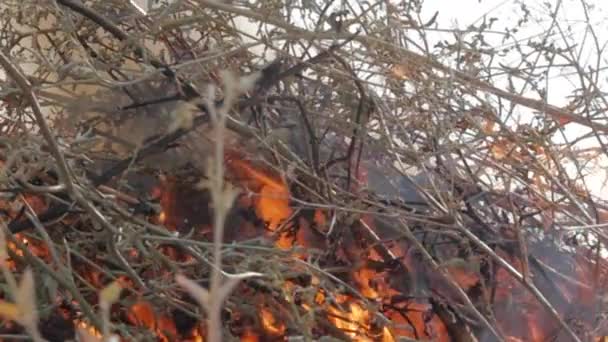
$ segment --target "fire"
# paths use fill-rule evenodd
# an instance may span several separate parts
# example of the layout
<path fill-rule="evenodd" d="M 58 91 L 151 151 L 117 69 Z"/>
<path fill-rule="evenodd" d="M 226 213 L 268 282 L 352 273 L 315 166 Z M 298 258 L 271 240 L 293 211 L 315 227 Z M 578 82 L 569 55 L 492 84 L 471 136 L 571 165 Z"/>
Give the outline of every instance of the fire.
<path fill-rule="evenodd" d="M 140 301 L 132 305 L 130 309 L 129 316 L 129 320 L 133 323 L 137 325 L 141 325 L 153 329 L 156 327 L 156 321 L 155 314 L 152 307 L 150 303 L 144 301 Z"/>
<path fill-rule="evenodd" d="M 196 325 L 198 326 L 193 330 L 191 338 L 191 342 L 204 342 L 204 338 L 200 326 Z"/>
<path fill-rule="evenodd" d="M 282 336 L 285 332 L 286 328 L 285 325 L 280 322 L 278 322 L 276 318 L 272 312 L 266 308 L 261 308 L 260 312 L 261 320 L 263 326 L 266 332 L 271 335 Z"/>
<path fill-rule="evenodd" d="M 166 220 L 166 215 L 165 211 L 161 211 L 158 216 L 158 219 L 159 223 L 164 224 Z"/>
<path fill-rule="evenodd" d="M 48 248 L 43 242 L 33 238 L 29 238 L 22 234 L 15 234 L 14 238 L 19 241 L 26 246 L 29 251 L 36 256 L 48 262 L 50 256 Z M 19 248 L 15 242 L 7 241 L 7 246 L 16 256 L 20 257 L 24 257 L 24 251 Z M 17 267 L 16 262 L 9 257 L 6 262 L 10 270 L 16 271 Z"/>
<path fill-rule="evenodd" d="M 233 172 L 241 176 L 250 188 L 257 192 L 257 196 L 254 203 L 256 214 L 258 217 L 268 223 L 269 230 L 274 231 L 291 216 L 293 211 L 289 204 L 290 192 L 288 186 L 281 178 L 272 176 L 255 168 L 249 162 L 239 159 L 230 159 L 228 165 Z M 290 248 L 294 242 L 286 234 L 282 233 L 278 235 L 277 247 L 284 249 Z"/>
<path fill-rule="evenodd" d="M 256 204 L 256 212 L 260 218 L 269 223 L 269 227 L 272 231 L 277 228 L 279 224 L 290 216 L 292 212 L 289 202 L 290 193 L 288 187 L 283 180 L 274 178 L 267 174 L 254 168 L 248 163 L 242 160 L 237 159 L 232 161 L 231 166 L 240 170 L 248 180 L 252 181 L 254 186 L 259 188 L 259 197 Z"/>
<path fill-rule="evenodd" d="M 146 301 L 139 301 L 131 306 L 129 310 L 128 317 L 129 321 L 136 325 L 145 327 L 153 331 L 155 331 L 160 341 L 172 341 L 179 335 L 172 319 L 164 316 L 157 316 L 151 304 Z"/>
<path fill-rule="evenodd" d="M 331 314 L 330 321 L 347 335 L 353 339 L 353 341 L 362 342 L 373 341 L 365 336 L 369 331 L 370 327 L 369 323 L 370 317 L 369 311 L 365 309 L 359 303 L 351 302 L 348 304 L 349 312 L 344 312 L 333 306 L 329 306 L 328 310 Z"/>
<path fill-rule="evenodd" d="M 93 326 L 86 322 L 82 320 L 76 320 L 75 319 L 74 324 L 76 328 L 84 331 L 90 335 L 97 338 L 101 340 L 102 336 L 102 333 Z"/>
<path fill-rule="evenodd" d="M 260 340 L 257 334 L 252 331 L 251 328 L 247 327 L 241 336 L 241 342 L 256 342 L 260 341 Z"/>
<path fill-rule="evenodd" d="M 402 337 L 425 339 L 442 342 L 450 341 L 450 335 L 444 322 L 434 310 L 433 305 L 426 299 L 400 299 L 393 302 L 395 294 L 408 298 L 410 291 L 399 289 L 387 279 L 393 275 L 383 267 L 386 260 L 374 249 L 361 243 L 356 251 L 344 257 L 353 267 L 343 273 L 363 298 L 352 295 L 330 293 L 318 276 L 313 275 L 303 287 L 298 281 L 287 280 L 283 285 L 281 302 L 291 302 L 300 310 L 324 312 L 329 322 L 352 340 L 361 342 L 372 341 L 393 342 Z M 284 179 L 257 168 L 248 161 L 239 159 L 230 161 L 230 169 L 237 169 L 247 186 L 255 195 L 244 199 L 236 204 L 254 209 L 256 214 L 277 237 L 276 246 L 283 249 L 291 248 L 295 242 L 306 247 L 314 246 L 321 251 L 326 244 L 325 236 L 319 234 L 335 223 L 328 212 L 317 209 L 312 219 L 298 216 L 297 235 L 280 228 L 295 212 L 290 205 L 290 190 Z M 506 333 L 508 341 L 516 341 L 523 337 L 533 341 L 547 340 L 548 334 L 545 312 L 527 296 L 521 284 L 501 267 L 494 272 L 497 284 L 494 295 L 496 303 L 507 309 L 495 309 L 499 327 Z M 193 328 L 178 332 L 178 323 L 169 315 L 156 311 L 150 302 L 140 300 L 127 309 L 127 322 L 151 330 L 160 341 L 184 340 L 202 342 L 205 328 L 198 324 Z M 259 323 L 262 331 L 256 331 L 250 321 L 239 328 L 241 341 L 253 342 L 268 339 L 284 339 L 288 329 L 278 310 L 264 302 L 249 318 Z M 163 209 L 155 219 L 170 229 L 188 218 L 180 208 L 181 190 L 171 181 L 163 179 L 163 186 L 155 188 Z M 465 290 L 471 290 L 479 284 L 482 278 L 481 273 L 447 263 L 445 267 L 453 279 Z M 567 283 L 556 281 L 555 285 L 569 302 L 577 301 L 591 306 L 596 297 L 592 291 Z M 16 233 L 15 237 L 37 256 L 48 261 L 49 250 L 42 240 Z M 97 269 L 92 269 L 83 264 L 75 264 L 75 269 L 85 281 L 101 289 L 106 276 Z M 595 271 L 582 257 L 576 263 L 577 267 L 571 277 L 587 285 L 593 282 Z M 394 260 L 404 260 L 405 269 L 415 270 L 411 256 L 407 257 L 407 245 L 382 245 L 388 249 Z M 185 262 L 194 259 L 191 255 L 169 245 L 162 245 L 157 247 L 162 255 L 173 261 Z M 101 337 L 101 333 L 82 320 L 74 320 L 74 325 L 97 337 Z M 522 261 L 502 251 L 496 252 L 521 272 Z M 122 275 L 119 280 L 123 286 L 137 293 L 138 289 L 128 277 Z M 45 207 L 43 202 L 33 197 L 27 200 L 37 211 Z M 128 249 L 125 254 L 131 259 L 144 258 L 136 249 Z M 512 321 L 514 307 L 518 307 L 517 317 L 524 317 L 525 324 Z M 18 257 L 25 254 L 15 244 L 9 243 L 9 247 Z M 378 312 L 392 322 L 385 327 L 377 317 Z M 313 290 L 295 301 L 296 293 L 302 294 L 305 285 Z M 154 275 L 160 277 L 171 276 L 168 272 L 154 270 Z M 430 289 L 441 294 L 442 288 L 435 284 Z M 353 247 L 354 243 L 339 246 L 345 249 Z M 10 259 L 12 270 L 18 266 Z M 300 254 L 292 253 L 290 257 L 299 258 Z M 314 244 L 314 238 L 320 239 L 322 243 Z M 429 274 L 421 271 L 419 277 Z M 95 263 L 104 263 L 95 259 Z"/>
<path fill-rule="evenodd" d="M 353 277 L 360 287 L 359 292 L 364 296 L 371 299 L 379 298 L 379 293 L 374 289 L 370 285 L 370 284 L 376 276 L 377 272 L 369 268 L 362 268 L 352 273 Z"/>
<path fill-rule="evenodd" d="M 384 327 L 382 333 L 382 342 L 394 342 L 396 341 L 393 335 L 390 331 L 388 327 Z"/>
<path fill-rule="evenodd" d="M 269 223 L 269 229 L 274 230 L 285 220 L 291 215 L 291 209 L 288 204 L 289 192 L 286 186 L 280 187 L 276 187 L 268 185 L 264 185 L 259 193 L 259 197 L 256 208 L 256 212 L 260 218 Z"/>

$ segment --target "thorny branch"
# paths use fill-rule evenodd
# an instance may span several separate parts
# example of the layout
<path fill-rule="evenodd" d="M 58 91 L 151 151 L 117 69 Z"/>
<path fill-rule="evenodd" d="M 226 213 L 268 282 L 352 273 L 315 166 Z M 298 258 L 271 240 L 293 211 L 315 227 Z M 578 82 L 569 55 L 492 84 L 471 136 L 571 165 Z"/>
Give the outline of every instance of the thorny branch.
<path fill-rule="evenodd" d="M 172 307 L 191 318 L 200 319 L 193 304 L 158 269 L 183 274 L 178 282 L 198 299 L 205 315 L 198 333 L 206 332 L 213 342 L 222 334 L 241 334 L 256 302 L 274 303 L 284 326 L 280 334 L 319 339 L 323 333 L 338 338 L 396 338 L 436 339 L 446 329 L 452 337 L 510 339 L 527 338 L 532 330 L 542 339 L 590 340 L 608 333 L 601 309 L 608 269 L 603 256 L 608 238 L 602 230 L 608 220 L 608 207 L 587 177 L 588 166 L 606 156 L 606 101 L 601 88 L 602 46 L 592 29 L 579 43 L 560 22 L 561 4 L 546 9 L 547 27 L 540 40 L 514 38 L 529 25 L 546 23 L 522 4 L 521 21 L 499 33 L 490 16 L 463 31 L 441 28 L 442 11 L 426 16 L 417 0 L 407 4 L 342 2 L 295 4 L 277 2 L 237 4 L 200 0 L 175 2 L 144 14 L 121 2 L 57 0 L 48 5 L 6 3 L 11 20 L 2 20 L 0 62 L 7 75 L 0 92 L 3 108 L 0 118 L 1 214 L 9 218 L 10 241 L 23 253 L 16 266 L 31 264 L 59 284 L 61 296 L 74 300 L 87 321 L 109 333 L 110 310 L 99 321 L 90 294 L 111 281 L 125 281 L 130 289 L 125 298 L 145 293 L 157 307 Z M 229 99 L 199 92 L 201 85 L 226 84 L 217 70 L 261 76 L 242 96 Z M 557 70 L 578 76 L 567 103 L 551 104 L 549 81 Z M 246 178 L 236 205 L 222 197 L 227 183 L 241 181 Z M 593 45 L 598 57 L 595 66 L 584 65 L 575 49 Z M 263 190 L 245 168 L 274 175 Z M 255 204 L 269 201 L 272 214 L 287 207 L 277 223 Z M 182 101 L 195 101 L 198 111 L 192 116 L 176 111 Z M 49 256 L 40 255 L 25 242 L 41 240 L 48 246 Z M 152 174 L 160 197 L 151 196 L 150 188 L 136 183 Z M 512 326 L 509 310 L 523 314 L 530 326 Z M 99 271 L 103 285 L 79 270 L 84 265 Z M 589 132 L 572 139 L 566 125 L 579 125 Z M 280 237 L 293 249 L 281 250 L 266 241 Z M 139 332 L 123 324 L 119 334 L 134 338 Z M 258 28 L 255 33 L 238 26 L 244 18 Z M 261 236 L 240 238 L 261 225 Z M 202 178 L 212 190 L 193 190 Z M 439 31 L 453 34 L 436 41 L 430 35 Z M 352 318 L 358 309 L 374 318 Z M 273 331 L 258 322 L 258 334 Z M 583 3 L 586 22 L 591 22 L 587 5 Z M 583 145 L 591 138 L 597 140 L 593 148 Z M 194 215 L 185 208 L 198 202 Z M 134 136 L 141 126 L 146 128 L 144 136 Z M 43 298 L 42 307 L 56 305 Z"/>

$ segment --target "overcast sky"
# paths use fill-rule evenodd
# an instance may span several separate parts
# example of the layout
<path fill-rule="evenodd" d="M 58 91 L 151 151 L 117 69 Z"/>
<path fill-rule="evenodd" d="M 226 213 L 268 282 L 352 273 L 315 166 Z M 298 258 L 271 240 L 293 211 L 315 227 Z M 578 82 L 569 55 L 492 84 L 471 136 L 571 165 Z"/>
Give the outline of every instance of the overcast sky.
<path fill-rule="evenodd" d="M 525 41 L 531 38 L 538 41 L 545 36 L 547 31 L 554 23 L 550 14 L 557 13 L 556 20 L 558 26 L 553 26 L 553 34 L 548 36 L 549 41 L 554 41 L 557 47 L 565 47 L 564 34 L 569 45 L 575 45 L 577 54 L 584 67 L 603 68 L 608 66 L 606 53 L 598 54 L 590 29 L 597 35 L 597 42 L 601 51 L 608 42 L 608 1 L 594 0 L 584 0 L 588 5 L 586 12 L 582 0 L 537 0 L 531 1 L 527 0 L 523 2 L 532 19 L 514 34 L 515 39 Z M 522 1 L 508 0 L 460 0 L 456 1 L 434 0 L 424 0 L 422 18 L 430 18 L 438 11 L 437 28 L 466 30 L 470 25 L 482 23 L 484 19 L 497 18 L 491 29 L 504 32 L 506 27 L 511 27 L 523 16 Z M 549 103 L 558 106 L 566 106 L 569 101 L 568 97 L 576 87 L 580 85 L 577 74 L 571 69 L 554 68 L 549 75 L 546 85 L 548 90 L 547 97 Z M 603 183 L 606 179 L 606 171 L 600 168 L 608 168 L 608 158 L 603 157 L 595 171 L 590 184 L 594 194 L 608 201 L 608 185 Z M 567 139 L 571 140 L 589 131 L 578 124 L 567 124 L 565 130 Z M 492 46 L 499 48 L 513 43 L 503 41 L 503 36 L 499 34 L 487 34 L 486 38 Z M 598 84 L 601 90 L 606 91 L 608 83 L 608 73 L 602 71 Z M 579 148 L 599 145 L 596 140 L 589 139 L 575 145 Z M 429 31 L 430 37 L 437 40 L 445 38 L 445 33 Z M 508 64 L 516 62 L 518 55 L 506 56 L 501 63 Z M 536 92 L 524 91 L 524 95 L 538 99 Z"/>

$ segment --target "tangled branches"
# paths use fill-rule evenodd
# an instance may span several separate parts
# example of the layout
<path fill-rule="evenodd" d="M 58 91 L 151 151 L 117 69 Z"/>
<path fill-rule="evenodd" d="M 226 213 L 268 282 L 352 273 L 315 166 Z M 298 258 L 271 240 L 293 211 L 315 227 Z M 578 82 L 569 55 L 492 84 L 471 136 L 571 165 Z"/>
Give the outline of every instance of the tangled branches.
<path fill-rule="evenodd" d="M 3 220 L 14 241 L 20 242 L 10 256 L 18 272 L 25 264 L 45 271 L 35 281 L 52 281 L 59 290 L 38 295 L 41 313 L 68 306 L 69 322 L 86 322 L 109 335 L 107 320 L 123 320 L 114 327 L 123 338 L 191 338 L 206 331 L 236 336 L 366 339 L 407 337 L 419 339 L 512 340 L 537 334 L 536 339 L 560 338 L 580 341 L 607 334 L 602 305 L 595 305 L 605 290 L 605 252 L 608 205 L 590 181 L 590 166 L 606 159 L 607 105 L 597 81 L 602 69 L 582 66 L 558 19 L 560 8 L 549 8 L 550 28 L 539 40 L 528 39 L 526 46 L 513 35 L 538 18 L 523 4 L 521 20 L 503 32 L 492 31 L 493 19 L 431 44 L 442 12 L 424 18 L 423 4 L 351 3 L 294 2 L 226 3 L 203 0 L 173 2 L 143 14 L 126 2 L 57 0 L 48 3 L 7 1 L 0 7 L 2 20 L 0 63 L 3 68 L 0 152 Z M 553 104 L 543 83 L 557 67 L 577 74 L 579 82 L 568 103 Z M 99 290 L 114 280 L 129 290 L 118 300 L 128 313 L 122 318 L 107 307 L 101 320 L 94 311 Z M 172 326 L 162 330 L 159 315 L 146 333 L 139 330 L 143 298 L 159 310 L 171 307 Z M 514 325 L 514 306 L 526 307 L 529 326 Z M 217 199 L 226 191 L 225 181 L 242 190 L 233 202 Z M 239 284 L 223 280 L 227 274 L 255 275 Z M 203 315 L 214 316 L 195 328 L 178 322 L 198 320 Z M 223 69 L 242 76 L 239 82 L 226 82 Z M 217 290 L 227 283 L 241 290 L 233 294 Z M 566 130 L 574 126 L 585 132 L 573 139 Z M 179 281 L 190 293 L 177 289 L 174 274 L 186 275 Z M 210 116 L 221 111 L 223 132 Z M 487 41 L 488 34 L 501 36 L 500 45 Z M 45 315 L 41 315 L 41 333 L 47 340 L 50 333 L 44 329 Z M 202 297 L 202 313 L 189 296 Z M 560 42 L 549 31 L 561 31 Z M 215 84 L 213 93 L 200 91 Z"/>

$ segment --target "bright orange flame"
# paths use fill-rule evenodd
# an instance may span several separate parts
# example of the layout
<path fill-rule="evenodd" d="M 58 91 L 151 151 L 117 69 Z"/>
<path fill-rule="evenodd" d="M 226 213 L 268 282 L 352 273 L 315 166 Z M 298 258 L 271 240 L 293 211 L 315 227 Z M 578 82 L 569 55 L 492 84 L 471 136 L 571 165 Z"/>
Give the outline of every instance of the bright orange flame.
<path fill-rule="evenodd" d="M 161 211 L 158 216 L 158 219 L 159 223 L 164 224 L 166 220 L 166 215 L 165 211 Z"/>
<path fill-rule="evenodd" d="M 360 342 L 367 342 L 372 340 L 364 336 L 369 329 L 369 325 L 370 313 L 359 304 L 354 302 L 349 303 L 349 312 L 343 312 L 331 305 L 328 310 L 332 315 L 330 318 L 334 325 L 355 341 Z"/>
<path fill-rule="evenodd" d="M 89 334 L 100 339 L 102 338 L 102 333 L 93 326 L 84 321 L 80 320 L 75 320 L 74 323 L 76 327 L 85 331 Z"/>
<path fill-rule="evenodd" d="M 286 187 L 282 180 L 277 180 L 263 172 L 259 171 L 255 169 L 247 162 L 239 159 L 232 160 L 232 165 L 238 168 L 246 173 L 251 179 L 256 181 L 260 185 L 264 185 L 272 187 L 276 189 L 281 189 Z"/>
<path fill-rule="evenodd" d="M 259 338 L 258 335 L 253 332 L 250 328 L 246 328 L 242 335 L 241 336 L 241 342 L 259 342 Z"/>
<path fill-rule="evenodd" d="M 156 319 L 154 311 L 150 303 L 143 301 L 139 301 L 131 306 L 128 317 L 131 322 L 137 325 L 141 325 L 149 328 L 154 330 L 156 323 Z"/>
<path fill-rule="evenodd" d="M 368 298 L 373 299 L 378 298 L 379 296 L 378 292 L 370 286 L 370 282 L 376 277 L 377 273 L 372 269 L 365 267 L 353 272 L 353 277 L 360 286 L 359 292 L 364 296 Z"/>
<path fill-rule="evenodd" d="M 286 329 L 284 323 L 278 322 L 272 312 L 265 308 L 260 309 L 261 322 L 266 332 L 270 334 L 279 336 L 284 334 Z"/>
<path fill-rule="evenodd" d="M 313 221 L 319 226 L 322 227 L 326 225 L 327 223 L 327 218 L 323 210 L 319 209 L 316 209 L 314 213 Z"/>
<path fill-rule="evenodd" d="M 382 337 L 382 342 L 394 342 L 396 341 L 393 335 L 388 328 L 389 327 L 385 327 L 383 328 Z"/>
<path fill-rule="evenodd" d="M 173 341 L 178 335 L 174 322 L 170 319 L 164 316 L 158 317 L 157 316 L 151 304 L 146 301 L 139 301 L 131 306 L 128 313 L 128 319 L 134 324 L 146 327 L 151 330 L 155 331 L 160 341 Z"/>
<path fill-rule="evenodd" d="M 197 325 L 193 330 L 191 333 L 191 339 L 187 340 L 190 342 L 203 342 L 204 340 L 204 339 L 201 327 L 200 325 Z M 177 335 L 177 334 L 178 333 L 174 334 Z"/>
<path fill-rule="evenodd" d="M 450 342 L 451 338 L 443 321 L 436 315 L 432 315 L 429 320 L 428 314 L 431 305 L 427 303 L 421 303 L 414 301 L 409 301 L 406 305 L 405 316 L 402 311 L 389 311 L 384 313 L 387 318 L 392 322 L 392 333 L 396 336 L 401 337 L 429 339 L 439 342 Z"/>
<path fill-rule="evenodd" d="M 285 220 L 291 215 L 291 209 L 288 202 L 289 196 L 289 192 L 286 186 L 282 188 L 273 188 L 275 187 L 264 185 L 260 192 L 260 196 L 257 202 L 256 209 L 256 213 L 260 218 L 269 223 L 269 229 L 274 230 Z"/>
<path fill-rule="evenodd" d="M 253 186 L 259 190 L 259 196 L 255 202 L 255 207 L 257 216 L 269 224 L 269 229 L 273 231 L 277 229 L 282 222 L 289 218 L 292 213 L 292 209 L 289 205 L 290 192 L 288 187 L 283 180 L 277 177 L 273 177 L 261 171 L 257 170 L 245 161 L 237 159 L 231 161 L 231 166 L 244 174 L 248 180 L 253 181 Z M 284 249 L 292 246 L 292 241 L 282 233 L 277 242 L 277 246 Z"/>

